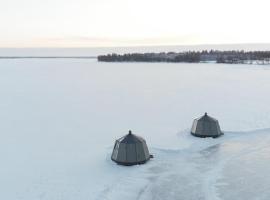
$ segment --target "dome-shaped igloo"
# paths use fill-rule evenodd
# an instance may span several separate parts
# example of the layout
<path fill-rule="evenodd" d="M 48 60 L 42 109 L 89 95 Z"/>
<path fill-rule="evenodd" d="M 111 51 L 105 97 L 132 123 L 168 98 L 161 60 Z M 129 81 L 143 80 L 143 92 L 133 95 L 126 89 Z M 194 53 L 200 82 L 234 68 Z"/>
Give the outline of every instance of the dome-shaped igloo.
<path fill-rule="evenodd" d="M 211 137 L 215 138 L 220 136 L 224 134 L 223 133 L 220 128 L 218 120 L 217 120 L 212 117 L 208 116 L 208 115 L 206 112 L 205 115 L 201 117 L 194 120 L 191 131 L 191 134 L 197 137 Z"/>
<path fill-rule="evenodd" d="M 131 130 L 130 132 L 126 135 L 116 140 L 113 151 L 111 157 L 112 160 L 119 164 L 124 165 L 131 165 L 142 164 L 146 162 L 150 159 L 151 155 L 150 156 L 149 151 L 145 140 L 142 138 L 136 135 L 132 134 Z"/>

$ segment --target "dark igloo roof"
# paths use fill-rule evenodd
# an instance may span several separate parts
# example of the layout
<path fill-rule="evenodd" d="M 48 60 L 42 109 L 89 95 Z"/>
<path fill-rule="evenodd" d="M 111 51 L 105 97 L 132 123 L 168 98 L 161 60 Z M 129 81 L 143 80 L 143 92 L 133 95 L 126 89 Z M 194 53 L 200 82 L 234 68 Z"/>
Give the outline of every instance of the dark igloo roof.
<path fill-rule="evenodd" d="M 205 114 L 202 116 L 194 120 L 201 121 L 216 122 L 218 122 L 218 120 L 208 115 L 206 111 Z"/>
<path fill-rule="evenodd" d="M 128 131 L 130 132 L 126 135 L 118 139 L 119 142 L 122 143 L 130 144 L 134 143 L 145 142 L 145 140 L 141 137 L 134 134 L 133 134 L 131 130 Z"/>

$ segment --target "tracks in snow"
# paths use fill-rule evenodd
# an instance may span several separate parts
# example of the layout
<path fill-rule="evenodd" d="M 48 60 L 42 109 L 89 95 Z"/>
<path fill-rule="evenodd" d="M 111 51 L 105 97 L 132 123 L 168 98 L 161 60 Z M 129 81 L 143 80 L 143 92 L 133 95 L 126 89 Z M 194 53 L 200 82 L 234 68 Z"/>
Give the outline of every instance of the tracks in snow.
<path fill-rule="evenodd" d="M 185 133 L 181 133 L 180 139 L 184 139 L 190 145 L 182 149 L 180 148 L 176 150 L 154 148 L 152 150 L 155 155 L 155 159 L 144 165 L 131 167 L 121 175 L 121 167 L 116 166 L 120 168 L 115 180 L 113 183 L 109 183 L 100 194 L 97 199 L 112 200 L 118 198 L 122 199 L 147 200 L 151 199 L 156 200 L 175 200 L 179 199 L 192 200 L 221 200 L 218 188 L 222 184 L 223 172 L 228 162 L 236 160 L 242 156 L 267 147 L 270 140 L 270 135 L 265 139 L 256 141 L 256 145 L 253 145 L 255 139 L 259 137 L 267 135 L 270 131 L 270 129 L 252 131 L 239 133 L 226 133 L 225 136 L 217 139 L 202 139 L 194 138 Z"/>

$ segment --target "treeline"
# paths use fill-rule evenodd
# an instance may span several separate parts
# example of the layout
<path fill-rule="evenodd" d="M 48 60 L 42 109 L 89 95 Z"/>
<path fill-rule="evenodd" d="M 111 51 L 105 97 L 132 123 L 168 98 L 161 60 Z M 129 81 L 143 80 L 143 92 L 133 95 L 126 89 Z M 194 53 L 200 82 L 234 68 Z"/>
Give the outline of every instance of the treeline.
<path fill-rule="evenodd" d="M 186 62 L 191 63 L 206 62 L 229 63 L 246 63 L 256 61 L 260 62 L 269 63 L 270 61 L 270 51 L 224 51 L 212 50 L 210 51 L 204 50 L 202 51 L 194 51 L 178 52 L 180 53 L 175 52 L 171 52 L 165 53 L 166 52 L 156 53 L 141 53 L 119 54 L 112 54 L 102 55 L 98 56 L 98 61 L 109 62 Z"/>
<path fill-rule="evenodd" d="M 102 55 L 98 56 L 98 61 L 111 62 L 200 62 L 200 53 L 198 52 L 193 52 L 189 51 L 189 52 L 178 53 L 172 52 L 164 53 L 166 52 L 158 53 L 140 53 L 122 54 L 124 55 L 116 54 L 112 54 Z"/>

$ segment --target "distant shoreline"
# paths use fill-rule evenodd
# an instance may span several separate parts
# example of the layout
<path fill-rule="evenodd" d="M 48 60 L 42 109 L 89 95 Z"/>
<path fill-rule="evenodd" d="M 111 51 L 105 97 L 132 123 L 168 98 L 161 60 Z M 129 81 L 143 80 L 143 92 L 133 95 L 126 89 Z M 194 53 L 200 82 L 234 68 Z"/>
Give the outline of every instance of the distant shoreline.
<path fill-rule="evenodd" d="M 243 51 L 245 50 L 237 51 L 233 50 L 229 51 L 209 50 L 211 51 L 205 50 L 200 51 L 195 51 L 173 52 L 147 53 L 134 53 L 118 54 L 114 53 L 105 55 L 100 55 L 97 57 L 98 61 L 103 62 L 157 62 L 178 63 L 192 63 L 213 62 L 217 63 L 238 64 L 270 64 L 270 51 Z"/>

